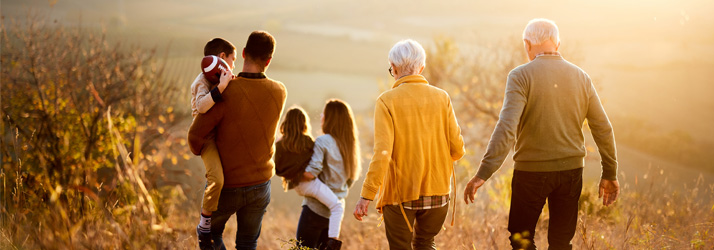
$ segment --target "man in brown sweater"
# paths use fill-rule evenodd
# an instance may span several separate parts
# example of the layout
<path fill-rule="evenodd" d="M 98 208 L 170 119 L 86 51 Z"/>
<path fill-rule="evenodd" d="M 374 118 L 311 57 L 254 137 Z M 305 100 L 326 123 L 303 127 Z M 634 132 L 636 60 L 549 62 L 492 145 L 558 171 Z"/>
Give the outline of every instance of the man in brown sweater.
<path fill-rule="evenodd" d="M 614 133 L 591 79 L 582 69 L 563 59 L 557 51 L 560 44 L 558 29 L 554 22 L 544 19 L 533 19 L 526 27 L 523 34 L 524 44 L 531 61 L 512 70 L 508 77 L 504 102 L 499 119 L 477 173 L 468 184 L 464 193 L 466 203 L 473 202 L 476 191 L 501 165 L 515 142 L 515 167 L 512 183 L 512 193 L 508 227 L 511 243 L 514 249 L 537 249 L 533 240 L 537 221 L 547 199 L 550 215 L 548 230 L 549 249 L 572 249 L 571 241 L 576 229 L 579 199 L 582 187 L 582 170 L 586 153 L 582 128 L 586 118 L 599 150 L 602 161 L 602 173 L 599 192 L 605 206 L 612 204 L 620 193 L 617 178 L 617 165 Z"/>
<path fill-rule="evenodd" d="M 275 39 L 266 31 L 254 31 L 249 37 L 243 52 L 244 63 L 243 70 L 235 79 L 230 82 L 223 93 L 211 92 L 217 102 L 207 113 L 196 116 L 190 128 L 188 135 L 190 149 L 194 154 L 199 155 L 204 144 L 204 139 L 212 130 L 216 129 L 215 143 L 218 149 L 223 167 L 224 185 L 219 199 L 217 211 L 213 212 L 211 227 L 213 246 L 217 249 L 225 249 L 222 239 L 225 224 L 234 213 L 237 217 L 238 227 L 236 234 L 236 249 L 256 249 L 264 212 L 270 200 L 270 179 L 273 174 L 274 163 L 272 159 L 277 125 L 284 107 L 287 94 L 285 87 L 282 83 L 266 77 L 265 72 L 271 60 L 275 45 Z M 206 241 L 210 243 L 211 239 L 205 239 L 202 243 Z"/>

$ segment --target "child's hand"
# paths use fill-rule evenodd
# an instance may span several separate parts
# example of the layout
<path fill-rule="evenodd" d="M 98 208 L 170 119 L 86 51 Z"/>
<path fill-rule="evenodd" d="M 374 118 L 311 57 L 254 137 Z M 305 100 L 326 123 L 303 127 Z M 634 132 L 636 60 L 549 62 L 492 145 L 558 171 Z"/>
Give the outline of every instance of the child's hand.
<path fill-rule="evenodd" d="M 220 92 L 222 93 L 227 86 L 230 81 L 235 78 L 231 71 L 227 70 L 222 70 L 222 72 L 218 86 Z"/>
<path fill-rule="evenodd" d="M 315 179 L 315 177 L 312 173 L 308 172 L 304 172 L 303 175 L 303 180 L 310 180 Z"/>

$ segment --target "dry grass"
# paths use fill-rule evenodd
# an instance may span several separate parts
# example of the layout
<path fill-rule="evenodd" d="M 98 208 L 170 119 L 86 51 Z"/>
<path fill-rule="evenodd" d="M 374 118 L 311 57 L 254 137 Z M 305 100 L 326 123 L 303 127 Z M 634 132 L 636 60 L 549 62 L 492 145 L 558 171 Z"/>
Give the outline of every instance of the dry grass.
<path fill-rule="evenodd" d="M 635 186 L 624 186 L 619 200 L 611 207 L 604 207 L 597 198 L 596 183 L 586 183 L 580 202 L 579 222 L 573 242 L 576 249 L 709 249 L 714 246 L 714 201 L 714 185 L 695 180 L 687 187 L 663 185 L 664 175 L 660 175 L 660 170 L 653 171 L 647 181 L 640 182 Z M 451 212 L 448 216 L 442 231 L 435 239 L 438 249 L 505 249 L 509 247 L 507 225 L 510 191 L 510 173 L 504 173 L 489 181 L 484 189 L 479 191 L 476 204 L 467 206 L 460 199 L 458 207 L 455 226 L 450 226 Z M 352 216 L 353 202 L 348 201 L 347 213 L 343 221 L 342 236 L 347 249 L 388 249 L 383 227 L 379 225 L 378 214 L 371 209 L 372 213 L 365 222 L 358 222 Z M 264 219 L 262 234 L 258 245 L 265 249 L 288 249 L 281 246 L 282 240 L 293 239 L 299 217 L 299 207 L 292 210 L 281 208 L 279 204 L 271 204 Z M 547 238 L 548 210 L 546 205 L 537 227 L 536 244 L 542 248 L 547 247 Z M 225 242 L 232 242 L 235 230 L 224 234 Z"/>
<path fill-rule="evenodd" d="M 171 80 L 163 75 L 163 67 L 154 63 L 155 51 L 107 43 L 103 32 L 49 22 L 30 12 L 25 20 L 2 20 L 2 135 L 1 140 L 2 166 L 0 173 L 2 184 L 0 210 L 0 249 L 76 249 L 139 248 L 147 246 L 158 248 L 173 245 L 175 234 L 165 220 L 185 198 L 180 188 L 156 185 L 164 178 L 168 167 L 182 163 L 188 154 L 179 124 L 188 116 L 176 108 L 181 91 L 168 84 Z"/>

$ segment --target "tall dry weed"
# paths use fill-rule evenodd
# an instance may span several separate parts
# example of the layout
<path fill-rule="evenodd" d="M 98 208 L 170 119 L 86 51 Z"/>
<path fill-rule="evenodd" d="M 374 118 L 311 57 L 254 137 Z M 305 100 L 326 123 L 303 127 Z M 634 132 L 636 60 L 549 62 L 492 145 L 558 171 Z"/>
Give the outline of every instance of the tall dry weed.
<path fill-rule="evenodd" d="M 30 11 L 24 20 L 2 20 L 1 76 L 1 101 L 3 126 L 0 135 L 2 161 L 0 201 L 0 249 L 103 249 L 169 248 L 175 241 L 175 234 L 164 218 L 185 198 L 179 186 L 158 186 L 156 181 L 166 177 L 166 167 L 178 165 L 188 159 L 188 151 L 184 137 L 185 129 L 179 126 L 189 115 L 177 106 L 185 93 L 172 84 L 171 77 L 163 74 L 164 66 L 155 63 L 156 51 L 107 41 L 105 31 L 79 26 L 67 26 Z"/>

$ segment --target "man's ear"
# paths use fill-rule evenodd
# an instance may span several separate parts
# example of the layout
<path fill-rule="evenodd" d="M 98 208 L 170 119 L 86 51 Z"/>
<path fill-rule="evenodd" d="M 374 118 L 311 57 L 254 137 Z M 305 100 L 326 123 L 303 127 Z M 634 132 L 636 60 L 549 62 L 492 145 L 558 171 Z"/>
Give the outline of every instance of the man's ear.
<path fill-rule="evenodd" d="M 425 66 L 421 66 L 420 70 L 419 68 L 419 73 L 417 74 L 421 74 L 425 68 Z"/>
<path fill-rule="evenodd" d="M 227 54 L 226 56 L 225 52 L 220 52 L 218 55 L 218 57 L 224 60 L 227 58 Z"/>
<path fill-rule="evenodd" d="M 524 44 L 527 51 L 530 51 L 532 46 L 531 47 L 530 41 L 529 41 L 526 39 L 524 39 Z"/>
<path fill-rule="evenodd" d="M 245 59 L 245 47 L 242 51 L 242 58 Z"/>
<path fill-rule="evenodd" d="M 272 59 L 272 57 L 271 57 L 267 59 L 265 65 L 266 68 L 270 63 Z"/>
<path fill-rule="evenodd" d="M 559 41 L 556 45 L 556 46 L 555 50 L 558 51 L 560 44 L 560 43 Z"/>

